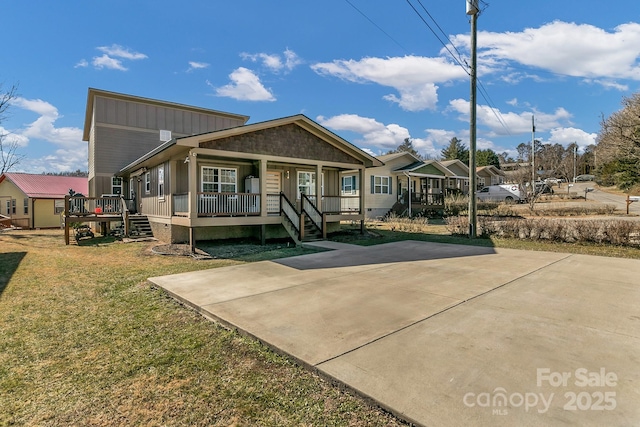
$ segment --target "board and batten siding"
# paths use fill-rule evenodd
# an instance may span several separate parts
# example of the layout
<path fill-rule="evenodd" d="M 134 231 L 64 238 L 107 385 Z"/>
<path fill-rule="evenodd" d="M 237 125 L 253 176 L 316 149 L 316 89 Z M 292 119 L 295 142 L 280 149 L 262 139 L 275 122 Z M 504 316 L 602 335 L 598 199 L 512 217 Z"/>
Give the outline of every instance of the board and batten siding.
<path fill-rule="evenodd" d="M 170 198 L 172 195 L 172 190 L 170 186 L 171 179 L 170 178 L 171 171 L 170 166 L 171 162 L 161 163 L 164 168 L 164 196 L 159 198 L 158 191 L 158 173 L 159 165 L 149 169 L 150 179 L 150 192 L 145 192 L 145 174 L 141 176 L 142 180 L 141 193 L 140 195 L 142 204 L 141 212 L 146 215 L 165 217 L 170 217 L 172 213 L 171 210 Z"/>
<path fill-rule="evenodd" d="M 95 115 L 94 119 L 96 123 L 115 125 L 137 128 L 157 130 L 163 129 L 170 130 L 175 134 L 186 135 L 199 134 L 239 126 L 244 124 L 243 120 L 226 117 L 167 106 L 151 105 L 144 103 L 96 96 Z"/>

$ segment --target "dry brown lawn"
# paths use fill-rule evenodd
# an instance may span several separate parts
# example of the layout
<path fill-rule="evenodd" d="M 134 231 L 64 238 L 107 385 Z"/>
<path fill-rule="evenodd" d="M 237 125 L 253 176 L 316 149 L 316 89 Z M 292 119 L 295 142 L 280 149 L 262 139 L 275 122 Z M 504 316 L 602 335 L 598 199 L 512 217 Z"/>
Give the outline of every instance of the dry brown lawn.
<path fill-rule="evenodd" d="M 0 233 L 0 425 L 58 426 L 63 425 L 166 425 L 234 426 L 275 425 L 340 426 L 383 426 L 400 424 L 396 419 L 250 339 L 212 323 L 148 285 L 146 277 L 235 264 L 241 260 L 219 260 L 198 261 L 185 257 L 154 256 L 150 250 L 152 243 L 123 243 L 99 238 L 65 247 L 62 231 L 16 231 Z"/>

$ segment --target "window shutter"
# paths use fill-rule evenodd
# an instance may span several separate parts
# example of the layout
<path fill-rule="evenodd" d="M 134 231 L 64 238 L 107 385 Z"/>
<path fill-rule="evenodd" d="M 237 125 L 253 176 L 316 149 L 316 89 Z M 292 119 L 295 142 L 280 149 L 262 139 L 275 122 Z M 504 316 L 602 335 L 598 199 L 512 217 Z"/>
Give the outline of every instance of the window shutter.
<path fill-rule="evenodd" d="M 371 178 L 371 194 L 375 194 L 375 176 L 372 175 Z"/>
<path fill-rule="evenodd" d="M 393 194 L 392 187 L 393 189 L 393 177 L 391 176 L 389 176 L 389 193 L 390 195 Z"/>

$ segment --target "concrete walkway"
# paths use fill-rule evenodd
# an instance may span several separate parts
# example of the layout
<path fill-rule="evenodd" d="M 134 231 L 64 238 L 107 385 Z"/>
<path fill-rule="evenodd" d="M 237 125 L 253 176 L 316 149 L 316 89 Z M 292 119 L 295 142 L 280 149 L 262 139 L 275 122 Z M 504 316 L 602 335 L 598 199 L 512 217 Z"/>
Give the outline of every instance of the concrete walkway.
<path fill-rule="evenodd" d="M 558 253 L 524 251 L 407 241 L 367 247 L 339 245 L 339 249 L 303 256 L 148 279 L 178 299 L 200 311 L 204 315 L 249 334 L 342 383 L 404 419 L 420 425 L 448 426 L 469 425 L 639 425 L 640 417 L 640 261 Z"/>

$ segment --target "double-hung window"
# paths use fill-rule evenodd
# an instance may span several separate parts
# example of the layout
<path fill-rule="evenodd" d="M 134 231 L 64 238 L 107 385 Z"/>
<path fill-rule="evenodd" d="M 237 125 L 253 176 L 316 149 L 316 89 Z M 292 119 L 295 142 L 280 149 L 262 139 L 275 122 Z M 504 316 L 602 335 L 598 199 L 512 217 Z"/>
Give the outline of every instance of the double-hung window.
<path fill-rule="evenodd" d="M 148 194 L 151 192 L 151 183 L 150 172 L 146 172 L 144 176 L 145 186 L 145 193 Z"/>
<path fill-rule="evenodd" d="M 117 195 L 121 195 L 122 193 L 122 178 L 120 177 L 112 177 L 111 194 Z"/>
<path fill-rule="evenodd" d="M 358 189 L 357 186 L 357 177 L 354 175 L 350 176 L 342 176 L 341 191 L 342 195 L 355 195 Z"/>
<path fill-rule="evenodd" d="M 391 176 L 371 176 L 371 194 L 392 194 L 391 183 Z"/>
<path fill-rule="evenodd" d="M 216 167 L 203 166 L 201 172 L 201 184 L 202 192 L 223 193 L 237 193 L 237 169 Z"/>
<path fill-rule="evenodd" d="M 24 213 L 26 216 L 29 212 L 29 198 L 24 198 L 24 206 L 23 204 L 24 209 Z"/>
<path fill-rule="evenodd" d="M 159 167 L 158 165 L 158 198 L 163 199 L 164 199 L 165 194 L 164 193 L 165 184 L 164 165 L 160 165 Z"/>
<path fill-rule="evenodd" d="M 316 178 L 314 172 L 298 171 L 298 191 L 297 198 L 300 199 L 302 194 L 304 194 L 308 196 L 315 195 L 316 191 L 315 192 L 316 183 L 315 185 Z"/>

